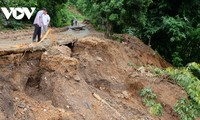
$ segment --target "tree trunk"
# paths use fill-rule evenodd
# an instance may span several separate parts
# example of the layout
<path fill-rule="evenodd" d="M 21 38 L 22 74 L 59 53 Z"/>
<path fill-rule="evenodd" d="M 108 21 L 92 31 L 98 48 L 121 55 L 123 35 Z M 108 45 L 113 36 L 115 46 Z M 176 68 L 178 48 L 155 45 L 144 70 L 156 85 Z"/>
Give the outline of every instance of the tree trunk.
<path fill-rule="evenodd" d="M 113 34 L 113 27 L 111 23 L 107 20 L 106 23 L 106 28 L 105 37 L 107 38 L 111 38 Z"/>
<path fill-rule="evenodd" d="M 111 38 L 113 34 L 113 27 L 110 21 L 109 20 L 109 16 L 110 15 L 106 14 L 106 28 L 105 37 L 107 38 Z"/>
<path fill-rule="evenodd" d="M 151 39 L 149 39 L 148 42 L 148 46 L 151 47 Z"/>

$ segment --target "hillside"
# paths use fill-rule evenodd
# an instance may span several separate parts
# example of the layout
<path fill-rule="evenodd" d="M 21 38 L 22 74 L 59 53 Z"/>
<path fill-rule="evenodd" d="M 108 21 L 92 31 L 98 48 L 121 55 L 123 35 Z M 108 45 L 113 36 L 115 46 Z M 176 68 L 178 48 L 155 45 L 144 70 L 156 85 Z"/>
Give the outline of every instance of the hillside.
<path fill-rule="evenodd" d="M 159 76 L 152 70 L 157 67 L 162 69 L 171 66 L 154 51 L 137 38 L 126 35 L 118 35 L 124 39 L 122 43 L 107 39 L 104 38 L 102 33 L 97 32 L 92 29 L 88 29 L 92 31 L 87 35 L 79 38 L 68 35 L 65 36 L 66 32 L 61 30 L 54 30 L 53 34 L 56 36 L 62 35 L 62 40 L 76 39 L 72 42 L 64 45 L 48 47 L 44 49 L 30 52 L 28 51 L 21 53 L 5 54 L 0 56 L 0 81 L 1 95 L 0 100 L 1 108 L 0 119 L 13 119 L 20 120 L 24 119 L 33 120 L 64 120 L 68 119 L 72 120 L 77 119 L 81 120 L 108 119 L 116 119 L 153 120 L 174 120 L 178 119 L 178 115 L 175 113 L 173 108 L 177 100 L 187 96 L 186 92 L 179 86 L 170 81 L 170 79 L 164 76 Z M 149 87 L 157 96 L 157 102 L 161 103 L 163 108 L 161 116 L 152 115 L 150 108 L 145 106 L 142 101 L 144 100 L 140 95 L 141 90 Z"/>
<path fill-rule="evenodd" d="M 0 21 L 0 120 L 200 120 L 200 56 L 199 52 L 200 48 L 200 0 L 181 1 L 165 0 L 108 0 L 104 1 L 94 0 L 28 0 L 0 0 Z M 44 19 L 46 17 L 36 16 L 40 9 L 43 14 L 48 14 L 51 18 L 48 32 L 42 35 L 40 42 L 32 42 L 34 28 L 37 31 L 32 24 L 35 17 Z M 26 16 L 34 6 L 35 8 L 30 19 Z M 6 20 L 5 8 L 7 8 L 10 18 Z M 36 19 L 37 24 L 41 27 L 41 19 Z M 17 17 L 22 19 L 15 20 Z"/>

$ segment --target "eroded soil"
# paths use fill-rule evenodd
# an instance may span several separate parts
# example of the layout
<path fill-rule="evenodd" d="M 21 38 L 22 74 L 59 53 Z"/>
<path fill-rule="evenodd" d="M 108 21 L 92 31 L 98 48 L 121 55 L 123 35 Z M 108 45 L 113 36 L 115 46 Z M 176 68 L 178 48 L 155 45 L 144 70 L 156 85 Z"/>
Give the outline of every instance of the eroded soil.
<path fill-rule="evenodd" d="M 161 76 L 157 78 L 153 73 L 149 73 L 148 66 L 156 66 L 160 68 L 170 67 L 171 66 L 150 48 L 142 43 L 139 39 L 132 37 L 126 35 L 122 36 L 127 44 L 123 44 L 99 37 L 101 34 L 94 35 L 94 33 L 82 38 L 77 38 L 76 42 L 72 44 L 68 44 L 60 46 L 54 46 L 42 51 L 28 52 L 16 54 L 6 55 L 0 57 L 0 119 L 17 120 L 72 120 L 76 119 L 81 120 L 107 120 L 111 119 L 124 120 L 178 120 L 177 115 L 173 112 L 173 107 L 177 100 L 187 95 L 180 87 L 169 82 L 168 79 Z M 139 94 L 140 90 L 148 86 L 158 95 L 158 101 L 162 103 L 164 110 L 163 115 L 159 117 L 152 116 L 149 112 L 149 109 L 143 105 L 142 100 Z M 138 69 L 142 67 L 144 70 Z"/>

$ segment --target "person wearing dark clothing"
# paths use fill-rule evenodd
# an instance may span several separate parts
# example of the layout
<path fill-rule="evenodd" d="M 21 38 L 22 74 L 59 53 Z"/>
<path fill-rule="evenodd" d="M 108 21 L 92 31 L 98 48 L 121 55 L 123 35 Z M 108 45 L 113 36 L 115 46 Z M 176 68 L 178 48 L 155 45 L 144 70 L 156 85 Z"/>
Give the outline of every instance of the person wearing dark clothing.
<path fill-rule="evenodd" d="M 41 37 L 41 26 L 37 25 L 39 24 L 34 24 L 34 29 L 33 38 L 33 42 L 36 42 L 36 38 L 38 35 L 38 43 L 40 41 Z"/>
<path fill-rule="evenodd" d="M 74 20 L 71 20 L 71 26 L 74 26 Z"/>

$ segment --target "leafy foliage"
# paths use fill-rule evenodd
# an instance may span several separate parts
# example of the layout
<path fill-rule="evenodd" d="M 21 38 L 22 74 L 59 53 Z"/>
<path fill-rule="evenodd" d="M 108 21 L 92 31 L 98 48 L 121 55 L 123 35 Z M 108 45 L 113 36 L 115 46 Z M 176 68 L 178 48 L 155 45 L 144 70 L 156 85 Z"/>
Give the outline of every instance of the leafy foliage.
<path fill-rule="evenodd" d="M 187 69 L 181 68 L 183 69 L 174 69 L 176 70 L 171 69 L 167 69 L 167 73 L 171 76 L 170 77 L 174 79 L 177 83 L 178 84 L 182 86 L 183 86 L 183 87 L 191 98 L 193 100 L 199 104 L 200 106 L 200 87 L 199 89 L 200 84 L 200 80 L 196 77 L 189 71 Z"/>
<path fill-rule="evenodd" d="M 161 104 L 156 102 L 155 99 L 156 101 L 157 97 L 156 94 L 152 91 L 150 87 L 148 87 L 143 89 L 142 89 L 140 93 L 140 96 L 143 97 L 143 102 L 145 105 L 146 106 L 150 107 L 150 112 L 152 115 L 161 116 L 162 114 L 162 110 L 163 108 Z"/>
<path fill-rule="evenodd" d="M 199 111 L 200 109 L 196 103 L 197 102 L 194 102 L 185 98 L 180 100 L 179 100 L 175 106 L 174 107 L 175 112 L 177 112 L 180 116 L 181 120 L 195 120 L 198 116 L 199 118 Z"/>
<path fill-rule="evenodd" d="M 183 0 L 184 1 L 161 0 L 116 0 L 99 1 L 87 0 L 77 0 L 73 2 L 86 16 L 90 17 L 92 22 L 100 29 L 106 27 L 106 36 L 111 36 L 112 32 L 123 33 L 127 33 L 131 35 L 135 35 L 140 38 L 146 43 L 152 46 L 152 48 L 158 51 L 166 60 L 170 62 L 174 65 L 179 67 L 185 65 L 190 62 L 199 62 L 200 58 L 200 54 L 198 52 L 200 45 L 200 23 L 199 25 L 200 17 L 200 0 L 194 0 L 189 1 Z M 196 9 L 190 9 L 194 7 Z"/>
<path fill-rule="evenodd" d="M 176 69 L 170 68 L 169 68 L 159 73 L 169 75 L 178 85 L 182 86 L 187 93 L 189 97 L 188 99 L 185 98 L 178 101 L 174 108 L 177 113 L 179 114 L 181 119 L 184 120 L 194 120 L 198 117 L 200 117 L 200 82 L 199 77 L 200 65 L 196 63 L 191 63 L 186 66 L 188 67 Z"/>
<path fill-rule="evenodd" d="M 80 14 L 79 11 L 76 10 L 76 6 L 75 6 L 70 2 L 68 2 L 64 4 L 64 8 L 60 10 L 60 12 L 62 19 L 62 25 L 67 25 L 68 27 L 71 23 L 71 20 L 75 19 L 79 20 L 83 20 L 86 18 Z"/>
<path fill-rule="evenodd" d="M 137 32 L 137 35 L 141 37 L 146 43 L 150 41 L 151 43 L 152 48 L 156 49 L 158 52 L 166 58 L 166 60 L 172 63 L 176 66 L 181 66 L 185 65 L 189 62 L 194 62 L 192 61 L 199 62 L 200 57 L 197 53 L 200 43 L 200 41 L 199 36 L 200 38 L 199 23 L 196 21 L 200 20 L 199 9 L 200 11 L 200 1 L 198 0 L 184 1 L 186 0 L 180 1 L 175 1 L 177 2 L 165 0 L 156 1 L 158 0 L 153 0 L 153 4 L 151 4 L 148 10 L 147 18 L 147 23 L 145 27 L 141 31 Z M 195 7 L 195 10 L 190 8 Z M 192 16 L 195 14 L 195 17 Z"/>
<path fill-rule="evenodd" d="M 196 76 L 199 80 L 200 78 L 200 65 L 194 62 L 193 63 L 189 63 L 187 66 L 188 70 L 190 70 L 194 76 Z"/>
<path fill-rule="evenodd" d="M 68 1 L 66 0 L 36 0 L 38 1 L 32 0 L 6 0 L 8 1 L 2 0 L 4 1 L 0 1 L 0 6 L 9 7 L 24 7 L 24 6 L 29 8 L 30 7 L 36 7 L 37 9 L 37 11 L 44 7 L 47 8 L 48 12 L 48 13 L 51 17 L 51 24 L 54 26 L 63 26 L 66 21 L 66 15 L 67 15 L 65 3 Z M 8 20 L 7 21 L 5 17 L 1 12 L 0 14 L 0 28 L 12 28 L 17 29 L 23 27 L 24 23 L 27 23 L 32 24 L 34 17 L 31 18 L 31 20 L 28 20 L 25 16 L 24 19 L 22 21 L 18 21 L 13 18 L 11 18 Z M 35 16 L 36 12 L 36 10 L 34 14 L 33 16 Z"/>
<path fill-rule="evenodd" d="M 163 108 L 161 104 L 160 103 L 156 103 L 152 105 L 150 109 L 150 113 L 157 116 L 161 116 L 162 114 L 162 110 Z"/>
<path fill-rule="evenodd" d="M 6 19 L 2 12 L 0 12 L 0 29 L 9 28 L 16 29 L 20 29 L 24 27 L 24 23 L 30 23 L 30 20 L 29 22 L 25 16 L 24 18 L 22 21 L 18 21 L 11 17 L 9 20 Z M 20 6 L 33 7 L 37 6 L 37 2 L 34 0 L 17 0 L 19 1 L 14 0 L 10 0 L 4 1 L 6 0 L 1 0 L 0 2 L 0 6 L 9 7 L 18 7 Z"/>
<path fill-rule="evenodd" d="M 45 0 L 37 0 L 38 6 L 38 8 L 43 8 L 43 7 L 47 8 L 48 13 L 51 17 L 51 23 L 53 26 L 57 26 L 58 27 L 62 26 L 63 22 L 63 18 L 66 17 L 61 15 L 63 15 L 62 12 L 63 8 L 66 6 L 63 4 L 67 2 L 67 0 L 50 0 L 52 1 L 48 0 L 47 1 Z"/>
<path fill-rule="evenodd" d="M 136 26 L 143 26 L 145 23 L 146 19 L 145 15 L 148 7 L 152 1 L 150 0 L 134 0 L 136 1 L 128 0 L 106 0 L 100 1 L 82 0 L 78 0 L 76 3 L 77 6 L 85 15 L 90 17 L 91 18 L 93 23 L 98 26 L 106 26 L 106 34 L 107 36 L 111 36 L 113 31 L 116 32 L 121 32 L 123 28 L 129 28 L 129 25 Z"/>

